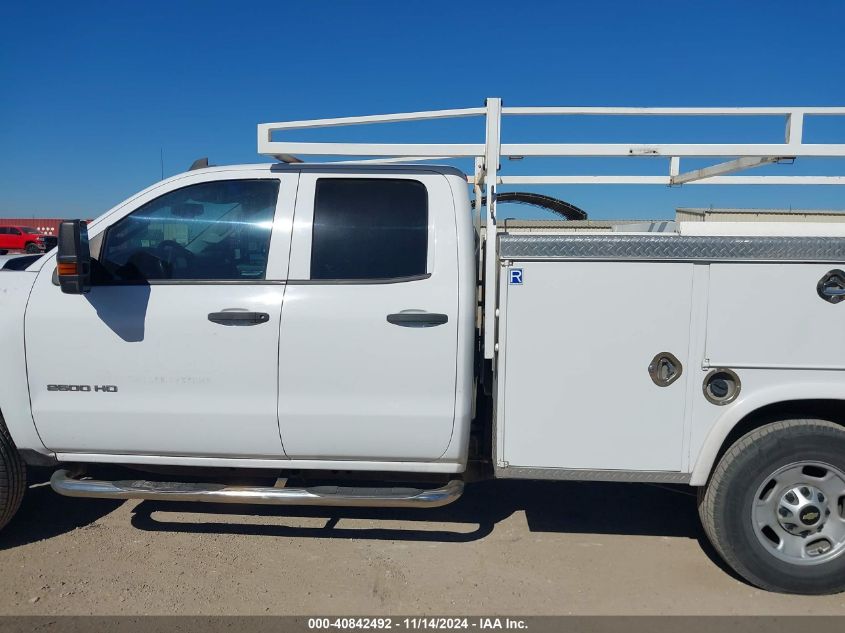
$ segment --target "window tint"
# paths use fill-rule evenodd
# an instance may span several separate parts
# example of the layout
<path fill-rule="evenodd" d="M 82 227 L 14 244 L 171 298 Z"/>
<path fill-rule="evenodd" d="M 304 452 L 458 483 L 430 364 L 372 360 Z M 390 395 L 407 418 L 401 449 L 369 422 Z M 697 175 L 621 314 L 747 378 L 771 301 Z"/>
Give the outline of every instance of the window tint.
<path fill-rule="evenodd" d="M 202 183 L 171 192 L 143 206 L 111 227 L 106 234 L 99 260 L 104 273 L 113 280 L 240 280 L 263 279 L 266 271 L 272 225 L 279 185 L 278 180 L 233 180 Z"/>
<path fill-rule="evenodd" d="M 351 279 L 385 279 L 418 276 L 426 273 L 428 230 L 427 192 L 425 186 L 417 181 L 393 179 L 333 179 L 318 179 L 316 187 L 311 260 L 311 278 L 328 280 Z"/>

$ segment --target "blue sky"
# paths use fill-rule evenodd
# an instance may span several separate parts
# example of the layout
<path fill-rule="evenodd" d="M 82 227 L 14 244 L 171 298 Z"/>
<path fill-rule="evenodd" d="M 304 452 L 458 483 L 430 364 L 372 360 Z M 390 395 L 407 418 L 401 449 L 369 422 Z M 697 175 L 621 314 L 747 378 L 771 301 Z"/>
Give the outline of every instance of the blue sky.
<path fill-rule="evenodd" d="M 267 162 L 256 154 L 255 124 L 262 121 L 479 106 L 486 96 L 501 96 L 508 105 L 845 105 L 845 3 L 835 0 L 780 1 L 636 2 L 629 1 L 509 2 L 213 2 L 30 2 L 6 6 L 0 32 L 0 215 L 95 216 L 161 177 L 160 150 L 164 155 L 165 177 L 185 170 L 196 157 L 209 156 L 212 163 Z M 845 187 L 625 187 L 571 186 L 534 188 L 582 206 L 594 218 L 668 218 L 676 206 L 753 206 L 845 208 Z M 504 129 L 505 140 L 567 141 L 781 140 L 781 120 L 670 121 L 664 126 L 647 126 L 639 119 L 551 125 L 545 119 L 532 119 Z M 462 120 L 446 124 L 386 127 L 373 133 L 371 139 L 417 141 L 482 140 L 481 121 Z M 554 169 L 665 173 L 666 165 L 607 161 L 594 165 L 528 161 L 503 165 L 506 170 L 548 173 Z M 804 139 L 845 142 L 845 120 L 810 121 Z M 807 169 L 800 165 L 765 168 L 785 175 Z M 845 164 L 821 164 L 826 173 L 845 173 Z M 343 139 L 363 139 L 358 130 Z"/>

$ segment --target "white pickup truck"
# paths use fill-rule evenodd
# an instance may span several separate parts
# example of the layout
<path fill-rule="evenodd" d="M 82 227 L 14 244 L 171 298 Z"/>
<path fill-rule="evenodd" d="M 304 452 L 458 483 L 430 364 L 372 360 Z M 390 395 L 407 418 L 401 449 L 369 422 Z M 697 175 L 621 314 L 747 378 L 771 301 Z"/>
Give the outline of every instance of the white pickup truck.
<path fill-rule="evenodd" d="M 845 233 L 831 224 L 664 223 L 597 234 L 568 232 L 564 223 L 544 231 L 516 232 L 496 223 L 496 186 L 520 180 L 499 175 L 499 156 L 667 156 L 669 176 L 589 176 L 599 182 L 674 184 L 756 178 L 786 185 L 784 177 L 719 175 L 788 157 L 845 155 L 845 145 L 803 145 L 800 114 L 845 114 L 844 109 L 754 110 L 747 115 L 788 117 L 787 141 L 760 145 L 507 145 L 498 140 L 502 115 L 606 114 L 585 109 L 505 109 L 493 98 L 481 109 L 259 125 L 259 150 L 286 163 L 198 168 L 157 183 L 90 222 L 63 222 L 57 249 L 20 270 L 0 270 L 0 528 L 13 517 L 25 489 L 25 464 L 57 467 L 51 486 L 66 496 L 242 503 L 432 507 L 458 499 L 467 479 L 482 477 L 677 483 L 698 487 L 703 528 L 726 562 L 754 585 L 777 591 L 821 593 L 845 590 L 845 284 Z M 275 140 L 275 133 L 308 127 L 476 115 L 487 117 L 484 144 L 455 145 L 310 143 Z M 479 157 L 470 177 L 453 168 L 390 163 L 388 158 Z M 102 463 L 154 473 L 118 482 L 91 476 Z M 688 156 L 739 156 L 735 160 L 685 174 L 677 167 Z M 300 163 L 291 154 L 376 156 L 376 162 Z M 575 176 L 544 176 L 522 182 L 579 182 Z M 480 207 L 486 190 L 486 213 L 473 211 L 468 180 Z M 718 115 L 723 112 L 700 109 L 680 115 Z M 631 115 L 678 113 L 639 109 Z"/>

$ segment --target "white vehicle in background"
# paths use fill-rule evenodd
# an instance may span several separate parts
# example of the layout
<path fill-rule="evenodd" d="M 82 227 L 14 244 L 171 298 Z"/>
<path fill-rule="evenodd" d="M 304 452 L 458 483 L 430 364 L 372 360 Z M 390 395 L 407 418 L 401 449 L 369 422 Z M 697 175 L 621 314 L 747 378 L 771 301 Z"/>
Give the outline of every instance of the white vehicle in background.
<path fill-rule="evenodd" d="M 844 116 L 845 108 L 504 108 L 493 98 L 483 108 L 259 125 L 259 152 L 282 159 L 281 164 L 202 167 L 154 184 L 88 224 L 72 220 L 61 225 L 58 248 L 19 271 L 0 272 L 0 527 L 13 517 L 25 488 L 25 464 L 58 466 L 51 486 L 66 496 L 244 503 L 432 507 L 455 501 L 467 480 L 483 477 L 678 483 L 698 487 L 704 530 L 729 565 L 755 585 L 780 592 L 823 593 L 845 590 L 845 304 L 845 234 L 835 225 L 683 223 L 621 226 L 606 234 L 571 233 L 561 225 L 529 234 L 506 230 L 495 222 L 498 184 L 844 184 L 841 176 L 728 175 L 751 167 L 809 157 L 845 157 L 845 145 L 802 143 L 804 116 Z M 788 124 L 784 142 L 760 144 L 501 144 L 502 116 L 621 116 L 784 116 Z M 307 143 L 276 139 L 275 134 L 307 128 L 458 117 L 485 116 L 486 139 L 476 144 Z M 499 176 L 501 156 L 666 157 L 667 176 Z M 158 475 L 119 481 L 93 477 L 102 463 L 151 470 Z M 476 158 L 472 177 L 450 167 L 398 164 L 433 158 Z M 293 155 L 375 157 L 350 163 L 300 163 Z M 696 157 L 732 159 L 703 169 L 681 172 L 680 161 Z M 253 473 L 256 485 L 230 484 L 226 473 Z M 468 180 L 478 207 L 486 199 L 486 213 L 472 212 Z M 597 499 L 596 511 L 613 512 Z"/>

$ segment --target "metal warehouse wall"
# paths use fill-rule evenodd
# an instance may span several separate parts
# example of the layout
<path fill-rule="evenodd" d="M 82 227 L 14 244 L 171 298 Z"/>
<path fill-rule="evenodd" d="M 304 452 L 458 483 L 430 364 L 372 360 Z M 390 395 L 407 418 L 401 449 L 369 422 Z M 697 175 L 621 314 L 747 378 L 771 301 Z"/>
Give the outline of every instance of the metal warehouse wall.
<path fill-rule="evenodd" d="M 780 209 L 770 209 L 706 208 L 677 208 L 676 213 L 676 222 L 687 221 L 746 222 L 845 222 L 845 210 Z"/>
<path fill-rule="evenodd" d="M 57 236 L 60 223 L 69 218 L 6 218 L 0 217 L 0 226 L 21 226 L 34 228 L 42 232 L 47 235 Z M 90 219 L 85 221 L 90 223 Z"/>
<path fill-rule="evenodd" d="M 35 228 L 47 235 L 57 235 L 58 231 L 59 225 L 63 220 L 54 218 L 0 218 L 0 226 L 22 226 Z"/>

